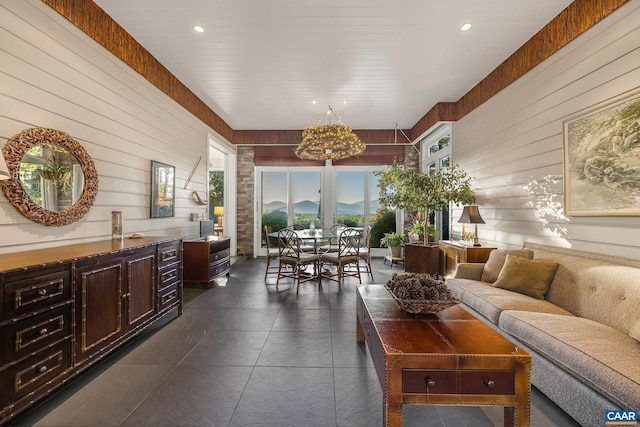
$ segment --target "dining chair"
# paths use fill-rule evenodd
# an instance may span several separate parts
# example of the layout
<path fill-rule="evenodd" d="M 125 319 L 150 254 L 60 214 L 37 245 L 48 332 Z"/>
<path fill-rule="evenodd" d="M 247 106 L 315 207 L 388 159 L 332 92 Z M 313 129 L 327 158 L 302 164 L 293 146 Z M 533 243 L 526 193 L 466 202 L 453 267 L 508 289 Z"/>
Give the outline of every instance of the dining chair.
<path fill-rule="evenodd" d="M 272 233 L 272 227 L 265 224 L 264 228 L 265 240 L 267 250 L 266 259 L 265 281 L 270 273 L 274 274 L 277 273 L 277 266 L 271 266 L 271 263 L 279 258 L 279 248 L 271 246 L 271 237 L 268 235 Z"/>
<path fill-rule="evenodd" d="M 313 253 L 303 252 L 300 248 L 300 239 L 297 232 L 289 228 L 284 228 L 278 232 L 279 259 L 278 273 L 276 285 L 277 290 L 280 278 L 289 278 L 293 279 L 295 285 L 297 281 L 296 293 L 299 293 L 300 283 L 313 280 L 317 280 L 319 286 L 321 282 L 320 265 L 320 256 Z M 308 271 L 307 266 L 313 266 L 313 272 Z M 283 266 L 291 266 L 291 270 L 283 269 Z"/>
<path fill-rule="evenodd" d="M 352 228 L 346 228 L 340 232 L 338 240 L 338 248 L 337 252 L 329 252 L 321 255 L 321 263 L 329 263 L 336 267 L 336 274 L 330 272 L 322 275 L 326 278 L 338 282 L 339 291 L 341 291 L 341 287 L 344 277 L 350 276 L 357 277 L 360 284 L 362 283 L 359 266 L 359 256 L 361 236 L 359 231 Z M 356 268 L 353 269 L 345 268 L 352 265 Z"/>
<path fill-rule="evenodd" d="M 374 280 L 372 272 L 371 263 L 371 244 L 372 226 L 370 225 L 365 229 L 364 246 L 360 248 L 359 252 L 359 259 L 358 268 L 363 272 L 370 275 L 372 281 Z M 361 264 L 360 261 L 364 261 L 364 265 Z"/>

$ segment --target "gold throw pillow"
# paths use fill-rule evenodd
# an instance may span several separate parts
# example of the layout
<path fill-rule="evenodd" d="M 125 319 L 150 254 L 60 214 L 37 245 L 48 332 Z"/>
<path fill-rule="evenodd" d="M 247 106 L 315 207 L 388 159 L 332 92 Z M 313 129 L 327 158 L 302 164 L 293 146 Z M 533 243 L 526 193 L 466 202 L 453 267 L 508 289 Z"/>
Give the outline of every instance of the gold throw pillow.
<path fill-rule="evenodd" d="M 559 265 L 557 262 L 531 260 L 513 255 L 507 254 L 504 265 L 498 276 L 497 280 L 491 286 L 518 292 L 539 299 L 543 299 L 554 276 Z"/>

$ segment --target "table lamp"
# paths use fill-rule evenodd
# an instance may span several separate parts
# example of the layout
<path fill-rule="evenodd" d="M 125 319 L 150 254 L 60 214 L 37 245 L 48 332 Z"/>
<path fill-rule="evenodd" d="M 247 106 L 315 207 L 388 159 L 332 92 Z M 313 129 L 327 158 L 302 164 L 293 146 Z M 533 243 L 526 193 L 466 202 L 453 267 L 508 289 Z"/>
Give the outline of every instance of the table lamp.
<path fill-rule="evenodd" d="M 221 206 L 215 206 L 214 209 L 214 216 L 215 214 L 218 218 L 218 226 L 222 226 L 223 224 L 223 207 Z"/>
<path fill-rule="evenodd" d="M 485 222 L 480 215 L 479 210 L 477 205 L 472 205 L 468 206 L 464 206 L 463 211 L 458 223 L 469 224 L 474 224 L 475 228 L 474 233 L 474 239 L 473 246 L 480 246 L 478 239 L 477 228 L 477 224 L 484 224 Z"/>

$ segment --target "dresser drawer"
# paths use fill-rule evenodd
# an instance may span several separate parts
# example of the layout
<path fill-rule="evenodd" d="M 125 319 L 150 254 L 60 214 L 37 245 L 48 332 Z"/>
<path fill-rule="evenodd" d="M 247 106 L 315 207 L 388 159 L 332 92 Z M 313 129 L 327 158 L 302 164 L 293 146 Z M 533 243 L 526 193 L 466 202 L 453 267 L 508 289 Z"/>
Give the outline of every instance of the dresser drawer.
<path fill-rule="evenodd" d="M 176 305 L 180 300 L 179 295 L 180 290 L 178 281 L 175 283 L 164 288 L 159 291 L 158 312 L 161 313 L 167 309 L 172 307 Z"/>
<path fill-rule="evenodd" d="M 11 273 L 4 275 L 3 280 L 4 285 L 3 320 L 33 312 L 71 299 L 71 264 L 66 264 L 40 269 L 35 269 L 28 272 Z"/>
<path fill-rule="evenodd" d="M 158 284 L 158 288 L 161 289 L 174 283 L 179 281 L 180 275 L 180 263 L 176 263 L 167 267 L 166 267 L 159 270 Z"/>
<path fill-rule="evenodd" d="M 162 268 L 176 262 L 180 261 L 180 240 L 176 240 L 176 241 L 165 243 L 158 245 L 158 268 Z"/>
<path fill-rule="evenodd" d="M 22 358 L 38 351 L 42 348 L 66 337 L 71 336 L 72 332 L 71 317 L 71 310 L 72 304 L 70 302 L 62 306 L 33 316 L 20 321 L 7 324 L 2 330 L 3 344 L 4 350 L 2 353 L 2 364 L 8 363 Z"/>
<path fill-rule="evenodd" d="M 230 249 L 227 249 L 211 253 L 210 258 L 210 263 L 213 263 L 222 260 L 226 258 L 229 258 L 230 254 Z"/>
<path fill-rule="evenodd" d="M 476 371 L 461 371 L 460 382 L 461 394 L 472 394 L 515 395 L 515 371 L 484 371 L 480 370 Z"/>
<path fill-rule="evenodd" d="M 407 369 L 403 369 L 402 375 L 403 393 L 441 394 L 454 394 L 457 390 L 457 371 L 432 369 L 433 370 Z"/>
<path fill-rule="evenodd" d="M 4 407 L 10 403 L 35 390 L 39 387 L 52 380 L 66 371 L 71 365 L 71 338 L 68 339 L 51 347 L 46 348 L 27 359 L 19 363 L 0 371 L 0 406 Z"/>
<path fill-rule="evenodd" d="M 210 264 L 209 269 L 209 277 L 212 279 L 219 277 L 229 271 L 230 267 L 230 259 L 226 259 L 228 260 L 222 262 Z"/>

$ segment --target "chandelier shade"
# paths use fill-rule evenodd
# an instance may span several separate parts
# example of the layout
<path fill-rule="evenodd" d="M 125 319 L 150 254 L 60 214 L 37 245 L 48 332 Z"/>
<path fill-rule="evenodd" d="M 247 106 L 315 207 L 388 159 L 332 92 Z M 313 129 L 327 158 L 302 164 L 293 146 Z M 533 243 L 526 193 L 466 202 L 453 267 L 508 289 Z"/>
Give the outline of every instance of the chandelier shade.
<path fill-rule="evenodd" d="M 296 148 L 295 153 L 300 159 L 319 160 L 338 160 L 357 155 L 361 153 L 365 150 L 366 146 L 358 137 L 349 126 L 340 123 L 338 124 L 318 125 L 309 127 L 303 130 L 301 143 Z M 330 106 L 328 113 L 335 115 Z"/>

